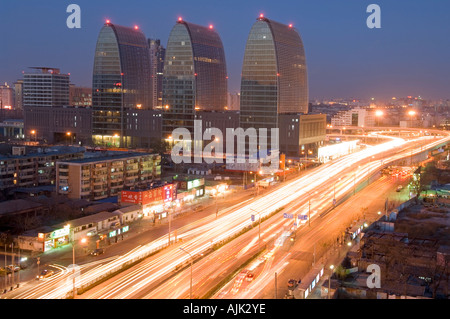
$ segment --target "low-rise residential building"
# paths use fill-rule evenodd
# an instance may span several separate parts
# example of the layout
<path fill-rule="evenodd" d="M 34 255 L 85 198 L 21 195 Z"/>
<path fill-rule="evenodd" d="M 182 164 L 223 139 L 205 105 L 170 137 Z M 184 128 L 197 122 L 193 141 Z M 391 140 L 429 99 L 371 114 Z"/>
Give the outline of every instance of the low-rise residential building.
<path fill-rule="evenodd" d="M 85 238 L 89 241 L 93 241 L 98 242 L 103 239 L 116 237 L 118 233 L 127 232 L 130 227 L 123 228 L 120 219 L 120 212 L 101 212 L 72 220 L 52 226 L 44 226 L 24 232 L 17 238 L 17 242 L 20 249 L 39 252 L 47 252 L 62 246 L 67 245 Z"/>
<path fill-rule="evenodd" d="M 57 163 L 56 182 L 57 193 L 66 195 L 70 198 L 75 198 L 91 200 L 98 200 L 119 195 L 121 190 L 125 188 L 129 189 L 148 185 L 152 182 L 159 179 L 161 174 L 160 155 L 155 154 L 143 153 L 115 152 L 114 155 L 109 155 L 79 159 L 71 161 L 62 161 Z"/>
<path fill-rule="evenodd" d="M 10 151 L 4 151 L 0 157 L 0 190 L 21 187 L 29 187 L 43 185 L 50 185 L 55 183 L 56 177 L 56 162 L 63 160 L 70 160 L 83 157 L 85 149 L 81 147 L 58 146 L 45 148 L 35 148 L 31 149 L 24 146 L 10 146 Z"/>

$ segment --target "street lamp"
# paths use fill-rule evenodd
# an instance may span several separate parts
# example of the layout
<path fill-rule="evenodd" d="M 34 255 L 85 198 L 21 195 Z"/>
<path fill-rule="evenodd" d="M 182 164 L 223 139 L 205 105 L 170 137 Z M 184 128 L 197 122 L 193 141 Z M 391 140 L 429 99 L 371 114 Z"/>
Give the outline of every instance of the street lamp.
<path fill-rule="evenodd" d="M 260 231 L 261 219 L 261 213 L 251 208 L 249 209 L 257 213 L 259 218 L 259 232 L 258 237 L 259 235 L 258 246 L 258 252 L 260 249 L 261 235 Z"/>
<path fill-rule="evenodd" d="M 413 120 L 412 119 L 414 115 L 415 117 L 416 113 L 414 110 L 410 110 L 408 113 L 408 114 L 410 117 L 410 127 L 412 127 L 412 122 Z"/>
<path fill-rule="evenodd" d="M 334 198 L 333 202 L 335 206 L 336 204 L 336 197 L 335 194 L 336 196 L 335 187 L 337 183 L 338 182 L 342 179 L 340 177 L 334 184 L 334 195 L 333 200 Z"/>
<path fill-rule="evenodd" d="M 71 132 L 67 132 L 66 135 L 68 136 L 68 140 L 70 137 L 70 142 L 72 142 L 71 137 Z"/>
<path fill-rule="evenodd" d="M 330 276 L 328 282 L 329 283 L 328 288 L 328 299 L 330 299 L 331 282 L 331 278 L 333 274 L 334 270 L 334 265 L 330 265 Z"/>
<path fill-rule="evenodd" d="M 377 126 L 379 126 L 379 118 L 384 115 L 384 112 L 380 110 L 377 110 L 375 113 L 375 114 L 377 121 Z"/>
<path fill-rule="evenodd" d="M 75 299 L 76 294 L 75 277 L 75 244 L 76 242 L 74 238 L 72 242 L 73 254 L 73 262 L 72 266 L 73 284 L 73 299 Z M 82 238 L 80 241 L 81 244 L 85 244 L 87 241 L 87 239 L 86 238 Z M 70 228 L 70 225 L 67 225 L 63 228 Z"/>
<path fill-rule="evenodd" d="M 37 134 L 36 130 L 31 130 L 31 134 L 35 136 L 34 137 L 35 143 L 37 138 L 36 136 Z"/>
<path fill-rule="evenodd" d="M 310 191 L 307 191 L 309 199 L 308 200 L 309 204 L 307 205 L 309 205 L 308 214 L 308 225 L 311 226 L 310 222 L 311 218 L 310 219 L 311 205 L 311 200 Z M 315 194 L 319 193 L 316 190 Z"/>
<path fill-rule="evenodd" d="M 191 257 L 190 268 L 191 272 L 190 270 L 190 299 L 192 299 L 192 276 L 193 260 L 193 256 L 187 251 L 181 247 L 179 249 L 186 253 Z"/>

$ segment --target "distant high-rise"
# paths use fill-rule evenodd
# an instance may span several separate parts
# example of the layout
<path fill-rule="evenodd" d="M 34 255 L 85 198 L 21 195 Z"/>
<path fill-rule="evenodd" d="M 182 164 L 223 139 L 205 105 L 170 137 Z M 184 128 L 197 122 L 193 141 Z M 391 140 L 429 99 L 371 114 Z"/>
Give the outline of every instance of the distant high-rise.
<path fill-rule="evenodd" d="M 219 35 L 212 26 L 206 27 L 187 22 L 180 18 L 171 31 L 168 41 L 164 65 L 163 84 L 163 137 L 168 138 L 175 128 L 188 128 L 192 133 L 195 110 L 225 110 L 227 103 L 227 76 L 225 56 L 222 42 Z"/>
<path fill-rule="evenodd" d="M 0 85 L 0 109 L 15 109 L 15 100 L 14 89 L 11 87 L 6 83 L 4 85 Z"/>
<path fill-rule="evenodd" d="M 278 127 L 278 114 L 287 113 L 308 113 L 308 89 L 306 60 L 302 40 L 296 29 L 291 25 L 285 25 L 268 19 L 261 15 L 253 25 L 249 34 L 245 50 L 242 72 L 240 98 L 240 126 L 245 129 L 251 127 L 256 129 L 263 128 L 269 129 Z"/>
<path fill-rule="evenodd" d="M 151 68 L 150 53 L 147 39 L 137 26 L 132 28 L 116 25 L 107 20 L 99 34 L 96 47 L 93 72 L 92 100 L 93 108 L 93 140 L 95 144 L 110 146 L 126 147 L 131 145 L 132 137 L 127 134 L 127 114 L 132 114 L 134 110 L 149 110 L 153 108 L 152 95 Z"/>
<path fill-rule="evenodd" d="M 35 72 L 24 73 L 23 84 L 23 105 L 24 109 L 32 107 L 60 107 L 69 105 L 69 74 L 61 74 L 59 69 L 47 67 L 33 67 L 29 69 L 35 70 Z"/>
<path fill-rule="evenodd" d="M 23 80 L 19 79 L 21 80 L 17 80 L 14 84 L 15 100 L 15 109 L 22 110 L 23 108 Z"/>
<path fill-rule="evenodd" d="M 159 39 L 148 39 L 149 46 L 150 50 L 151 60 L 151 73 L 153 93 L 153 107 L 162 107 L 162 83 L 164 63 L 166 49 L 161 45 Z"/>

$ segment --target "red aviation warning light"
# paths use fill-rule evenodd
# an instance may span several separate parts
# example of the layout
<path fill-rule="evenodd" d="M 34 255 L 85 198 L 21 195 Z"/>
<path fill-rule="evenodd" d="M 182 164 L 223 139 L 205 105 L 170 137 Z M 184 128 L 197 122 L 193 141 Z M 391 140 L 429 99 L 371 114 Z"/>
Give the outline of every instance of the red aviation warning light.
<path fill-rule="evenodd" d="M 213 29 L 213 25 L 211 23 L 209 26 L 209 29 Z"/>
<path fill-rule="evenodd" d="M 106 21 L 106 24 L 110 24 L 110 20 L 108 18 Z"/>
<path fill-rule="evenodd" d="M 183 21 L 182 17 L 178 17 L 178 21 L 181 22 Z"/>
<path fill-rule="evenodd" d="M 259 16 L 260 18 L 264 18 L 264 14 L 262 12 Z"/>
<path fill-rule="evenodd" d="M 139 28 L 136 24 L 134 27 L 135 30 L 138 30 Z"/>
<path fill-rule="evenodd" d="M 289 24 L 289 28 L 292 28 L 293 26 L 293 24 Z"/>

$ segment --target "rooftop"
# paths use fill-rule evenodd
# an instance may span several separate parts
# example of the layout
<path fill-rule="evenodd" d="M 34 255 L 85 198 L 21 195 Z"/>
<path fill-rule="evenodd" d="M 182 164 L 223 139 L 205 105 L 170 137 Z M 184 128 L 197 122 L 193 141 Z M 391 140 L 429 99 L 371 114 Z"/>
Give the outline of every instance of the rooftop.
<path fill-rule="evenodd" d="M 85 147 L 65 146 L 60 146 L 32 148 L 26 147 L 26 151 L 25 155 L 12 155 L 12 145 L 2 145 L 0 149 L 0 160 L 17 159 L 21 159 L 32 158 L 40 156 L 47 156 L 69 154 L 74 154 L 76 153 L 85 152 Z"/>
<path fill-rule="evenodd" d="M 39 208 L 44 206 L 42 204 L 27 200 L 21 199 L 17 199 L 19 200 L 12 200 L 1 202 L 0 203 L 0 215 L 4 215 L 16 212 L 24 211 Z"/>
<path fill-rule="evenodd" d="M 87 224 L 100 222 L 116 216 L 120 216 L 118 212 L 108 212 L 104 211 L 99 213 L 79 218 L 55 225 L 52 227 L 62 228 L 66 225 L 69 224 L 71 228 L 82 226 Z"/>
<path fill-rule="evenodd" d="M 68 161 L 61 161 L 58 163 L 68 163 L 79 164 L 90 163 L 101 162 L 117 160 L 130 158 L 133 157 L 139 157 L 144 156 L 157 155 L 155 154 L 139 152 L 117 152 L 114 154 L 109 154 L 105 155 L 101 153 L 97 156 L 94 156 L 88 155 L 88 157 L 85 156 L 85 158 L 72 160 Z"/>

